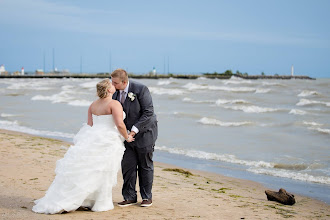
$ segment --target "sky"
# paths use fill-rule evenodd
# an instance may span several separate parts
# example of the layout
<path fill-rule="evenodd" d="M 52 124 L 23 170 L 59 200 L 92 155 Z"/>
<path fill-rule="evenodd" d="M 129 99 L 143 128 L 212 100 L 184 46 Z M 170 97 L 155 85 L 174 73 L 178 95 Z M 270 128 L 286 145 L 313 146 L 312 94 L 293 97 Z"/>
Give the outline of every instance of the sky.
<path fill-rule="evenodd" d="M 324 0 L 174 0 L 159 1 L 145 0 L 135 1 L 124 0 L 120 1 L 98 0 L 91 1 L 83 0 L 0 0 L 0 64 L 4 64 L 7 71 L 19 71 L 23 66 L 26 72 L 45 68 L 46 72 L 50 71 L 55 67 L 59 70 L 65 69 L 75 73 L 95 73 L 112 71 L 117 68 L 123 68 L 130 72 L 137 74 L 149 73 L 154 67 L 158 73 L 195 74 L 217 72 L 221 73 L 227 70 L 238 71 L 252 75 L 259 75 L 263 72 L 267 75 L 287 75 L 291 73 L 291 66 L 294 66 L 295 75 L 306 75 L 318 78 L 330 77 L 330 0 Z"/>

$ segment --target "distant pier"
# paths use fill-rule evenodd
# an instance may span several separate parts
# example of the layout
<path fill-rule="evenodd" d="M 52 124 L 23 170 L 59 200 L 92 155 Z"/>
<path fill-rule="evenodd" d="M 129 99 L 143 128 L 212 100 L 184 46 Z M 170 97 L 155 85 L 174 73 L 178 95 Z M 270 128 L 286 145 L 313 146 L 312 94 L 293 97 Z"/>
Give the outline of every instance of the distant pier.
<path fill-rule="evenodd" d="M 252 80 L 263 79 L 276 79 L 287 80 L 291 79 L 316 80 L 308 76 L 302 76 L 280 75 L 273 76 L 261 75 L 241 75 L 237 74 L 227 75 L 223 74 L 207 75 L 176 75 L 172 74 L 168 75 L 139 75 L 129 74 L 129 78 L 142 79 L 166 79 L 170 78 L 187 79 L 197 79 L 201 77 L 212 79 L 229 79 L 233 76 L 238 77 L 244 79 Z M 0 79 L 3 78 L 110 78 L 110 74 L 47 74 L 43 75 L 0 75 Z"/>

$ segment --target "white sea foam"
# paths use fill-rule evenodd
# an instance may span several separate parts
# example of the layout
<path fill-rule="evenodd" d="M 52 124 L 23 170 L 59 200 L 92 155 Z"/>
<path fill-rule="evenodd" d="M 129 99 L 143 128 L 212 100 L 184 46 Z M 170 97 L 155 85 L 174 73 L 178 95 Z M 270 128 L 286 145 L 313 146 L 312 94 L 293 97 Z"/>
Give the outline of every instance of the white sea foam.
<path fill-rule="evenodd" d="M 229 80 L 225 80 L 222 82 L 226 85 L 231 84 L 250 84 L 253 82 L 249 80 L 245 80 L 237 77 L 231 77 L 231 79 Z"/>
<path fill-rule="evenodd" d="M 198 103 L 214 103 L 214 101 L 210 100 L 194 100 L 190 98 L 186 97 L 182 99 L 183 102 Z"/>
<path fill-rule="evenodd" d="M 330 102 L 319 101 L 315 101 L 306 99 L 300 99 L 300 101 L 295 105 L 299 106 L 312 105 L 316 104 L 325 105 L 328 107 L 330 107 Z"/>
<path fill-rule="evenodd" d="M 200 85 L 193 83 L 189 83 L 181 87 L 188 89 L 189 90 L 207 89 L 209 87 L 205 85 Z"/>
<path fill-rule="evenodd" d="M 51 85 L 51 82 L 47 81 L 41 81 L 36 80 L 32 81 L 28 81 L 24 82 L 20 81 L 15 81 L 8 83 L 10 85 L 6 88 L 8 89 L 17 90 L 24 90 L 22 89 L 31 90 L 50 90 L 53 88 L 48 85 Z"/>
<path fill-rule="evenodd" d="M 0 117 L 1 116 L 2 117 L 14 117 L 19 115 L 11 114 L 1 113 Z"/>
<path fill-rule="evenodd" d="M 158 80 L 157 85 L 167 85 L 171 84 L 171 81 L 167 80 L 166 81 L 162 80 L 160 81 L 159 82 Z"/>
<path fill-rule="evenodd" d="M 271 108 L 255 106 L 251 105 L 253 106 L 222 106 L 227 109 L 240 110 L 247 113 L 260 113 L 273 112 L 281 110 L 279 109 Z"/>
<path fill-rule="evenodd" d="M 302 110 L 296 109 L 290 109 L 292 110 L 288 113 L 291 114 L 300 115 L 304 115 L 308 112 Z"/>
<path fill-rule="evenodd" d="M 163 88 L 149 87 L 150 92 L 153 94 L 162 95 L 166 94 L 167 95 L 181 95 L 185 93 L 183 90 L 179 89 L 167 89 Z"/>
<path fill-rule="evenodd" d="M 60 92 L 60 93 L 49 96 L 37 95 L 31 98 L 31 100 L 36 101 L 36 100 L 41 101 L 51 101 L 53 103 L 66 103 L 71 101 L 72 100 L 72 96 L 67 92 L 65 91 Z"/>
<path fill-rule="evenodd" d="M 321 94 L 316 91 L 303 90 L 300 94 L 298 94 L 299 97 L 303 97 L 316 95 L 320 95 Z"/>
<path fill-rule="evenodd" d="M 221 91 L 236 92 L 256 92 L 257 89 L 252 87 L 232 87 L 220 86 L 202 85 L 197 84 L 193 83 L 189 83 L 185 85 L 182 87 L 188 90 L 210 90 L 214 91 L 217 90 Z"/>
<path fill-rule="evenodd" d="M 304 173 L 298 172 L 296 171 L 309 170 L 310 166 L 298 164 L 299 165 L 284 165 L 262 161 L 254 161 L 244 160 L 238 159 L 235 155 L 225 154 L 210 153 L 202 151 L 196 150 L 191 150 L 176 148 L 172 148 L 164 146 L 155 146 L 156 150 L 167 152 L 173 154 L 181 155 L 193 158 L 199 159 L 220 161 L 248 166 L 247 171 L 255 173 L 262 174 L 270 175 L 279 177 L 288 178 L 304 181 L 320 183 L 326 184 L 330 184 L 330 178 L 323 176 L 314 176 Z"/>
<path fill-rule="evenodd" d="M 78 85 L 81 86 L 83 88 L 89 89 L 93 89 L 96 88 L 96 84 L 101 80 L 93 80 L 93 81 L 82 83 Z"/>
<path fill-rule="evenodd" d="M 207 78 L 205 77 L 198 77 L 197 80 L 207 80 Z"/>
<path fill-rule="evenodd" d="M 38 95 L 32 97 L 31 100 L 36 101 L 51 101 L 51 103 L 67 103 L 68 105 L 77 106 L 89 106 L 92 102 L 87 100 L 75 98 L 76 93 L 72 90 L 63 90 L 62 92 L 50 96 Z"/>
<path fill-rule="evenodd" d="M 304 126 L 305 125 L 314 126 L 321 126 L 324 125 L 316 122 L 311 122 L 303 121 Z"/>
<path fill-rule="evenodd" d="M 330 129 L 328 129 L 317 127 L 309 127 L 308 129 L 317 131 L 324 134 L 330 134 Z"/>
<path fill-rule="evenodd" d="M 273 164 L 268 162 L 260 161 L 250 161 L 237 159 L 235 155 L 226 154 L 222 154 L 210 153 L 202 151 L 194 150 L 190 150 L 175 148 L 171 148 L 164 146 L 156 146 L 155 149 L 158 150 L 168 152 L 174 154 L 182 155 L 194 158 L 220 161 L 232 163 L 244 165 L 258 167 L 264 167 L 269 168 L 273 167 Z"/>
<path fill-rule="evenodd" d="M 61 87 L 63 90 L 70 90 L 76 88 L 72 85 L 65 85 Z"/>
<path fill-rule="evenodd" d="M 16 121 L 10 121 L 0 120 L 0 129 L 4 129 L 9 130 L 21 132 L 36 135 L 43 136 L 56 137 L 69 138 L 73 138 L 74 136 L 74 134 L 60 132 L 54 131 L 37 130 L 35 129 L 23 126 L 20 126 L 18 122 Z"/>
<path fill-rule="evenodd" d="M 284 87 L 287 85 L 272 82 L 262 82 L 262 85 L 265 86 L 279 86 Z"/>
<path fill-rule="evenodd" d="M 271 89 L 259 88 L 258 88 L 257 89 L 255 92 L 256 93 L 268 93 L 272 90 Z"/>
<path fill-rule="evenodd" d="M 247 104 L 250 103 L 246 101 L 241 99 L 231 100 L 221 99 L 219 99 L 214 103 L 219 106 L 225 104 Z"/>
<path fill-rule="evenodd" d="M 249 125 L 253 124 L 253 123 L 248 121 L 238 122 L 223 122 L 216 119 L 204 117 L 197 121 L 199 122 L 199 123 L 207 125 L 215 125 L 225 127 L 235 127 Z"/>
<path fill-rule="evenodd" d="M 315 122 L 311 122 L 303 121 L 303 124 L 309 126 L 308 128 L 309 130 L 313 130 L 319 132 L 323 134 L 330 134 L 330 129 L 324 128 L 321 127 L 325 125 L 323 124 L 322 124 Z"/>
<path fill-rule="evenodd" d="M 75 101 L 71 101 L 67 104 L 69 105 L 76 106 L 90 106 L 92 102 L 93 101 L 83 100 L 73 100 Z"/>
<path fill-rule="evenodd" d="M 325 176 L 316 176 L 310 175 L 306 173 L 296 172 L 288 170 L 278 169 L 274 169 L 254 168 L 249 168 L 248 171 L 259 174 L 263 174 L 280 177 L 293 179 L 303 181 L 319 183 L 326 184 L 330 184 L 330 178 Z"/>

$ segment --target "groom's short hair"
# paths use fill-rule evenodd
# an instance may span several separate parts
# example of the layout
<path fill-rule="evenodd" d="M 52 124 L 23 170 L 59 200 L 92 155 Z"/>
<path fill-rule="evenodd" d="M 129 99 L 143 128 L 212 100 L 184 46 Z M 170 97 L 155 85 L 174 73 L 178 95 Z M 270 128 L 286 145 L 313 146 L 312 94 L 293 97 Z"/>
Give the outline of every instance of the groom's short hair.
<path fill-rule="evenodd" d="M 111 77 L 118 78 L 122 81 L 124 81 L 128 82 L 128 76 L 127 72 L 123 69 L 119 69 L 121 68 L 115 70 L 111 73 Z"/>

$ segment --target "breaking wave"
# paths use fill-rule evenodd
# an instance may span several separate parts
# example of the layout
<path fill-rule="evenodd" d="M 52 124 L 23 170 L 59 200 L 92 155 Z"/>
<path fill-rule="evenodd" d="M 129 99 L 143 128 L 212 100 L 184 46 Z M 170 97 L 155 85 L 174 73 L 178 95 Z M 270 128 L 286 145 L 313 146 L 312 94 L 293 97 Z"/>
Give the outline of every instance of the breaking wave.
<path fill-rule="evenodd" d="M 281 110 L 279 109 L 271 108 L 255 106 L 251 105 L 253 106 L 223 106 L 224 108 L 229 109 L 236 110 L 240 110 L 246 113 L 260 113 L 273 112 Z"/>
<path fill-rule="evenodd" d="M 217 90 L 221 91 L 236 92 L 256 92 L 257 90 L 256 88 L 248 87 L 233 87 L 219 86 L 201 85 L 193 83 L 189 83 L 185 85 L 182 87 L 188 90 L 201 90 L 199 89 L 206 90 Z"/>
<path fill-rule="evenodd" d="M 267 93 L 271 91 L 271 89 L 257 88 L 258 89 L 254 92 L 257 93 Z"/>
<path fill-rule="evenodd" d="M 89 81 L 91 82 L 87 82 L 79 84 L 79 86 L 86 89 L 90 89 L 91 90 L 95 88 L 96 90 L 96 84 L 100 81 Z"/>
<path fill-rule="evenodd" d="M 308 128 L 309 130 L 313 130 L 318 132 L 322 134 L 330 134 L 330 129 L 324 128 L 321 127 L 325 125 L 315 122 L 311 122 L 303 121 L 303 125 L 309 126 Z"/>
<path fill-rule="evenodd" d="M 54 131 L 38 130 L 31 128 L 19 125 L 20 124 L 16 121 L 8 121 L 0 120 L 0 129 L 4 129 L 14 131 L 23 132 L 21 133 L 26 133 L 34 135 L 44 136 L 53 137 L 58 137 L 62 138 L 71 139 L 74 137 L 74 134 L 60 132 Z"/>
<path fill-rule="evenodd" d="M 262 161 L 254 161 L 244 160 L 238 159 L 235 155 L 211 153 L 203 151 L 195 150 L 191 150 L 176 148 L 171 148 L 164 146 L 155 146 L 156 150 L 167 152 L 173 154 L 181 155 L 193 158 L 207 160 L 212 160 L 231 163 L 248 166 L 247 171 L 259 174 L 271 175 L 274 176 L 299 180 L 302 181 L 312 182 L 326 184 L 330 184 L 330 178 L 325 176 L 313 176 L 306 173 L 301 172 L 310 169 L 312 169 L 313 165 L 299 164 L 281 164 L 273 163 Z"/>
<path fill-rule="evenodd" d="M 7 117 L 15 117 L 20 115 L 11 114 L 1 113 L 1 115 L 0 116 L 4 118 Z"/>
<path fill-rule="evenodd" d="M 218 99 L 215 103 L 215 104 L 221 106 L 219 105 L 226 104 L 248 104 L 250 103 L 244 100 L 238 99 L 234 100 Z"/>
<path fill-rule="evenodd" d="M 313 91 L 305 90 L 303 91 L 299 94 L 298 95 L 299 97 L 303 97 L 317 95 L 322 95 L 316 91 Z"/>
<path fill-rule="evenodd" d="M 317 131 L 324 134 L 330 134 L 330 129 L 328 129 L 317 127 L 312 127 L 308 128 L 308 129 Z"/>
<path fill-rule="evenodd" d="M 291 114 L 300 115 L 304 115 L 308 112 L 302 110 L 296 109 L 290 109 L 292 110 L 288 113 Z"/>
<path fill-rule="evenodd" d="M 161 80 L 163 81 L 159 81 L 158 80 L 157 85 L 167 85 L 171 84 L 171 81 L 167 81 L 169 80 L 165 81 Z"/>
<path fill-rule="evenodd" d="M 160 95 L 165 95 L 163 94 L 170 95 L 181 95 L 185 93 L 183 90 L 179 89 L 167 89 L 163 88 L 149 87 L 150 92 L 153 94 Z"/>
<path fill-rule="evenodd" d="M 69 105 L 76 106 L 90 106 L 92 102 L 93 101 L 83 100 L 73 100 L 75 101 L 71 101 L 67 104 Z"/>
<path fill-rule="evenodd" d="M 316 101 L 305 99 L 300 99 L 300 101 L 295 105 L 299 106 L 312 105 L 327 105 L 325 106 L 330 107 L 330 102 Z"/>
<path fill-rule="evenodd" d="M 185 97 L 185 98 L 182 99 L 183 102 L 196 103 L 214 103 L 214 101 L 210 100 L 194 100 L 190 98 Z"/>
<path fill-rule="evenodd" d="M 253 123 L 248 121 L 240 122 L 223 122 L 216 119 L 209 118 L 205 117 L 202 117 L 198 122 L 202 124 L 209 125 L 216 125 L 226 127 L 233 127 L 249 125 L 253 124 Z"/>
<path fill-rule="evenodd" d="M 277 170 L 271 169 L 253 168 L 249 168 L 248 171 L 259 174 L 263 174 L 268 175 L 285 178 L 288 178 L 303 181 L 318 183 L 327 184 L 329 185 L 330 183 L 330 178 L 325 176 L 315 176 L 305 173 L 291 171 L 285 170 L 281 170 L 275 169 Z"/>
<path fill-rule="evenodd" d="M 175 148 L 171 148 L 164 146 L 156 146 L 155 149 L 158 150 L 163 151 L 174 154 L 182 155 L 194 158 L 200 159 L 213 160 L 226 162 L 244 165 L 250 166 L 261 167 L 268 167 L 270 168 L 274 166 L 270 163 L 262 161 L 250 161 L 237 159 L 235 155 L 225 154 L 210 153 L 202 151 L 196 150 L 190 150 Z"/>

